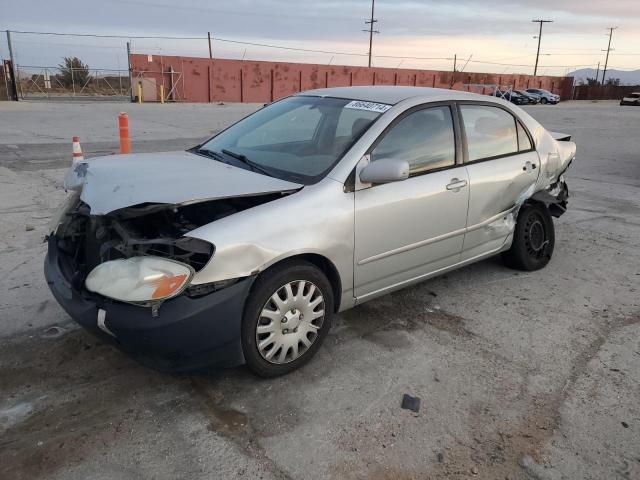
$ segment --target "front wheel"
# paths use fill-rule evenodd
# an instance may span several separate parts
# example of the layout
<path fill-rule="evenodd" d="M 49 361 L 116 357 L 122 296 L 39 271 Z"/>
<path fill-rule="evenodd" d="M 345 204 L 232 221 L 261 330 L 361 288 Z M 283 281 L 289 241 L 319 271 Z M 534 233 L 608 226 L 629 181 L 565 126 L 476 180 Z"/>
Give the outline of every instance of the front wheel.
<path fill-rule="evenodd" d="M 259 376 L 267 378 L 286 374 L 300 367 L 311 359 L 322 343 L 330 328 L 334 307 L 333 292 L 332 287 L 323 272 L 311 263 L 300 261 L 284 263 L 266 271 L 257 280 L 247 301 L 242 323 L 242 341 L 243 351 L 247 365 L 252 372 Z"/>
<path fill-rule="evenodd" d="M 548 100 L 544 97 L 543 97 L 540 102 L 542 104 L 547 104 L 548 102 Z"/>
<path fill-rule="evenodd" d="M 508 266 L 519 270 L 532 271 L 545 267 L 552 257 L 555 243 L 555 234 L 553 220 L 547 208 L 540 204 L 526 204 L 520 210 L 514 233 L 513 242 L 511 248 L 503 254 L 503 259 Z"/>

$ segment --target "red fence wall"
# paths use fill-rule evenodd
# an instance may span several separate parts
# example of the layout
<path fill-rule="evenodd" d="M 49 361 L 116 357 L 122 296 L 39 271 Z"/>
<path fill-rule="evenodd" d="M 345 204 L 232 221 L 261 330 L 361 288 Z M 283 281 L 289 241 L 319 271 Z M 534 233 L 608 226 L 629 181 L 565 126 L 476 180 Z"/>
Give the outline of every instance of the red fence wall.
<path fill-rule="evenodd" d="M 631 93 L 640 91 L 640 85 L 634 86 L 592 85 L 579 85 L 575 87 L 574 92 L 573 99 L 580 100 L 612 99 L 620 100 L 624 97 L 630 95 Z"/>
<path fill-rule="evenodd" d="M 191 57 L 132 54 L 131 59 L 134 82 L 148 80 L 157 86 L 164 85 L 165 95 L 174 100 L 193 102 L 269 102 L 297 92 L 317 88 L 359 85 L 405 85 L 450 88 L 453 72 L 425 70 L 323 65 L 279 62 L 249 61 Z M 516 89 L 543 88 L 559 94 L 564 98 L 570 98 L 573 82 L 573 77 L 561 77 L 518 75 L 507 75 L 459 72 L 455 74 L 454 89 L 473 91 L 477 93 L 492 93 L 487 90 L 468 88 L 463 84 L 498 84 Z M 147 96 L 148 84 L 143 97 L 146 101 L 156 100 Z M 172 67 L 174 74 L 168 73 Z M 173 89 L 173 96 L 168 95 Z"/>

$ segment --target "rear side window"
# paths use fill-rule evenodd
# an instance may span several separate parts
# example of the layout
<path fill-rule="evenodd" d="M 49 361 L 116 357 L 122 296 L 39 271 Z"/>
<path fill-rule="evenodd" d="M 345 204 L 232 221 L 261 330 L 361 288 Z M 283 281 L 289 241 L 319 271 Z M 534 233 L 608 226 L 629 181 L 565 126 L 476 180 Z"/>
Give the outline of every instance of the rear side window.
<path fill-rule="evenodd" d="M 530 140 L 520 121 L 516 120 L 517 127 L 518 143 L 518 149 L 520 152 L 527 151 L 532 149 L 532 145 Z"/>
<path fill-rule="evenodd" d="M 506 155 L 518 152 L 518 135 L 515 117 L 501 108 L 476 105 L 464 105 L 460 107 L 467 140 L 468 152 L 468 161 L 474 161 L 492 157 Z"/>
<path fill-rule="evenodd" d="M 455 165 L 455 139 L 450 107 L 434 107 L 419 110 L 408 114 L 390 129 L 371 153 L 371 161 L 387 158 L 394 158 L 406 160 L 410 166 L 410 173 L 418 173 Z"/>

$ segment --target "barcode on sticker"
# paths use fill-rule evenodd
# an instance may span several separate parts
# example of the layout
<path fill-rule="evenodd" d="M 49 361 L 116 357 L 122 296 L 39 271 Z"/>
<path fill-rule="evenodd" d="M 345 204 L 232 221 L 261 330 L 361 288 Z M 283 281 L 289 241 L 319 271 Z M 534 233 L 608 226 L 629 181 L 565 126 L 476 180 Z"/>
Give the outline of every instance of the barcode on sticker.
<path fill-rule="evenodd" d="M 369 102 L 363 101 L 352 101 L 343 107 L 345 108 L 372 111 L 374 112 L 383 113 L 390 109 L 391 105 L 384 104 L 380 103 Z"/>

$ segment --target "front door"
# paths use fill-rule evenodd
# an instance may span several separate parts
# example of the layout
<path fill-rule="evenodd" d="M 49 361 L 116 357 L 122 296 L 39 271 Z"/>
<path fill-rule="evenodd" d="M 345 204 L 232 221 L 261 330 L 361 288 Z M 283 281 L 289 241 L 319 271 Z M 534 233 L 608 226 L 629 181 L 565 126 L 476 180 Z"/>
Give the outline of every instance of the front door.
<path fill-rule="evenodd" d="M 370 152 L 370 162 L 385 158 L 406 159 L 410 166 L 410 177 L 403 181 L 377 185 L 364 185 L 355 192 L 355 231 L 354 292 L 359 300 L 410 282 L 459 261 L 462 250 L 469 196 L 469 181 L 465 165 L 461 165 L 461 156 L 456 154 L 456 143 L 451 106 L 444 106 L 413 109 L 400 116 L 374 144 Z"/>

